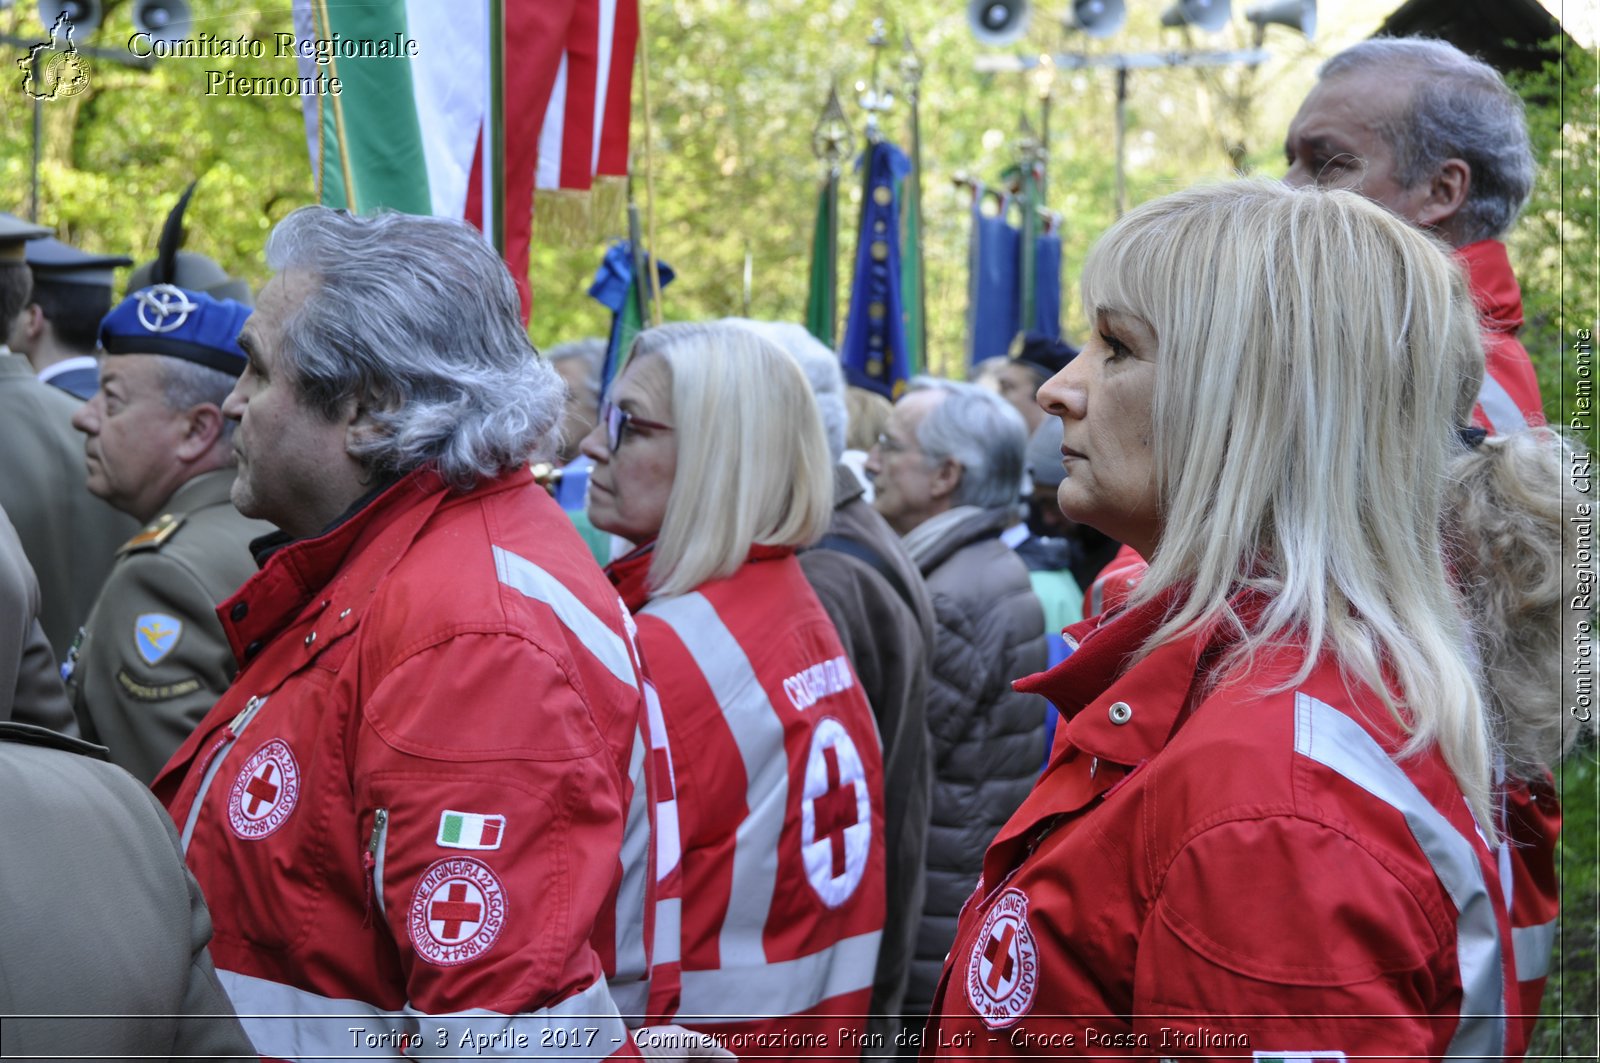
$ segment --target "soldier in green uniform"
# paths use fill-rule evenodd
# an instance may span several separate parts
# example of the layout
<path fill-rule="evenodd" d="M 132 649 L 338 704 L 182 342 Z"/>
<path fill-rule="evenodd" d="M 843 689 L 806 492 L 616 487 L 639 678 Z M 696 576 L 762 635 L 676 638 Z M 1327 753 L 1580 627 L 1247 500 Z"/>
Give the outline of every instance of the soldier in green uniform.
<path fill-rule="evenodd" d="M 134 292 L 108 314 L 99 331 L 104 355 L 99 390 L 72 420 L 85 437 L 90 491 L 146 525 L 124 545 L 65 668 L 69 695 L 86 738 L 109 747 L 111 760 L 148 784 L 233 678 L 236 663 L 214 609 L 256 570 L 249 541 L 273 530 L 271 525 L 241 517 L 229 500 L 233 477 L 232 425 L 219 409 L 247 361 L 235 340 L 251 310 L 236 302 L 164 284 Z"/>
<path fill-rule="evenodd" d="M 0 504 L 12 522 L 40 587 L 39 621 L 57 659 L 64 657 L 109 571 L 118 545 L 138 527 L 133 521 L 86 492 L 82 441 L 69 423 L 79 403 L 70 395 L 37 379 L 34 368 L 25 357 L 0 344 L 0 482 Z M 48 235 L 49 230 L 0 213 L 0 336 L 4 336 L 30 301 L 33 277 L 25 261 L 25 241 Z"/>

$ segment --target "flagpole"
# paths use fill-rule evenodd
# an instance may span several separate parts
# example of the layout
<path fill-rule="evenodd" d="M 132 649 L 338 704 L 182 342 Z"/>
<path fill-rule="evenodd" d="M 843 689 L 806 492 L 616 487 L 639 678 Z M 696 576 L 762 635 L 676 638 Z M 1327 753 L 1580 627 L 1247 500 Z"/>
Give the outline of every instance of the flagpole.
<path fill-rule="evenodd" d="M 1018 145 L 1019 171 L 1019 186 L 1024 214 L 1022 228 L 1020 262 L 1020 318 L 1017 331 L 1025 335 L 1033 330 L 1036 305 L 1036 243 L 1038 236 L 1038 142 L 1025 115 L 1021 123 L 1021 134 Z"/>
<path fill-rule="evenodd" d="M 907 205 L 911 231 L 916 237 L 914 249 L 915 289 L 913 296 L 915 304 L 914 354 L 918 373 L 927 371 L 925 258 L 923 252 L 922 176 L 923 172 L 920 131 L 919 104 L 922 67 L 907 32 L 901 70 L 908 91 L 911 128 L 911 153 L 912 171 L 908 185 Z"/>
<path fill-rule="evenodd" d="M 504 258 L 506 250 L 504 207 L 504 174 L 505 116 L 504 95 L 505 25 L 503 0 L 489 0 L 488 21 L 489 86 L 483 147 L 484 172 L 482 182 L 485 227 L 497 252 Z"/>
<path fill-rule="evenodd" d="M 337 93 L 330 93 L 334 117 L 334 130 L 341 165 L 347 209 L 353 213 L 358 213 L 358 205 L 340 97 Z M 315 11 L 320 15 L 323 39 L 331 39 L 333 34 L 325 0 L 316 0 Z M 330 79 L 337 79 L 337 68 L 334 58 L 330 55 L 328 59 Z"/>
<path fill-rule="evenodd" d="M 633 181 L 631 171 L 628 180 L 628 198 L 627 213 L 630 250 L 634 281 L 630 286 L 636 302 L 636 307 L 641 329 L 650 319 L 650 304 L 659 300 L 658 276 L 655 269 L 653 256 L 647 257 L 642 246 L 638 207 L 632 193 Z M 642 281 L 648 268 L 653 284 L 648 288 Z M 626 352 L 619 352 L 619 358 L 625 357 Z"/>
<path fill-rule="evenodd" d="M 829 96 L 812 134 L 812 150 L 815 157 L 825 165 L 824 179 L 818 205 L 817 227 L 821 235 L 820 241 L 814 236 L 811 282 L 812 290 L 808 295 L 807 325 L 817 339 L 832 349 L 837 347 L 837 289 L 839 241 L 839 182 L 843 162 L 850 150 L 853 134 L 838 95 L 836 84 L 831 86 Z"/>
<path fill-rule="evenodd" d="M 646 223 L 652 253 L 647 257 L 646 264 L 650 281 L 651 303 L 651 323 L 658 327 L 664 322 L 659 273 L 655 265 L 657 252 L 653 186 L 654 166 L 649 66 L 645 10 L 641 3 L 637 48 L 640 64 L 641 100 L 643 112 L 646 200 Z M 645 319 L 641 315 L 641 325 Z"/>

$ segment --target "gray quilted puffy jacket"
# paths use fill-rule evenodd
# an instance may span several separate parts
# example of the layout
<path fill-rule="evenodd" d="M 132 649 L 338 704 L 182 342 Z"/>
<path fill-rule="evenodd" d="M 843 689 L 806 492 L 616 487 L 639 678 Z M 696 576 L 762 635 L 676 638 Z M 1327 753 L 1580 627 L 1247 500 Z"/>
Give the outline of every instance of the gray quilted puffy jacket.
<path fill-rule="evenodd" d="M 1044 759 L 1045 700 L 1013 691 L 1011 681 L 1043 670 L 1048 665 L 1043 613 L 1024 564 L 998 535 L 1017 520 L 1012 506 L 978 511 L 920 550 L 918 560 L 934 606 L 936 629 L 926 712 L 935 759 L 931 814 L 926 853 L 926 892 L 906 1000 L 907 1015 L 924 1015 L 929 1009 L 962 906 L 976 885 L 987 846 L 1033 787 Z"/>

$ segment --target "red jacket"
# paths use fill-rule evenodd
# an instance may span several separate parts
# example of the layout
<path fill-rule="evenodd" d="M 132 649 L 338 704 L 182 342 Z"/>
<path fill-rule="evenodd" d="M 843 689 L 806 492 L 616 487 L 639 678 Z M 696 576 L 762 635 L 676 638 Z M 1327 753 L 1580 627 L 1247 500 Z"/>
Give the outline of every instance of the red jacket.
<path fill-rule="evenodd" d="M 1486 239 L 1458 248 L 1454 253 L 1467 274 L 1480 321 L 1485 350 L 1486 372 L 1473 418 L 1475 423 L 1495 434 L 1507 434 L 1526 427 L 1536 427 L 1546 424 L 1538 382 L 1529 356 L 1516 334 L 1524 322 L 1520 288 L 1512 272 L 1504 243 Z"/>
<path fill-rule="evenodd" d="M 1519 997 L 1515 1011 L 1522 1013 L 1513 1025 L 1512 1054 L 1519 1057 L 1525 1053 L 1541 1008 L 1541 1002 L 1555 949 L 1560 911 L 1560 881 L 1556 864 L 1556 847 L 1563 817 L 1553 778 L 1547 774 L 1543 780 L 1508 782 L 1501 796 L 1503 813 L 1502 830 L 1506 840 L 1500 849 L 1500 878 L 1509 913 Z"/>
<path fill-rule="evenodd" d="M 670 745 L 682 853 L 681 974 L 683 1025 L 716 1034 L 739 1056 L 840 1056 L 860 1049 L 839 1031 L 863 1032 L 885 912 L 882 765 L 875 720 L 836 634 L 790 549 L 756 547 L 739 571 L 684 595 L 645 602 L 644 577 L 652 553 L 639 550 L 607 569 L 636 614 L 641 651 L 660 698 Z M 658 960 L 672 954 L 658 938 Z"/>
<path fill-rule="evenodd" d="M 1348 686 L 1336 667 L 1325 662 L 1289 691 L 1275 692 L 1301 662 L 1292 648 L 1260 654 L 1242 679 L 1209 693 L 1200 684 L 1228 643 L 1220 632 L 1171 641 L 1125 671 L 1127 655 L 1160 623 L 1170 597 L 1124 613 L 1096 631 L 1092 619 L 1070 629 L 1083 643 L 1061 666 L 1018 683 L 1061 706 L 1064 735 L 1040 783 L 989 849 L 979 887 L 964 912 L 923 1049 L 926 1056 L 1037 1054 L 1146 1057 L 1200 1055 L 1295 1057 L 1330 1052 L 1386 1058 L 1501 1057 L 1510 974 L 1505 918 L 1494 863 L 1442 758 L 1430 752 L 1398 766 L 1390 756 L 1402 738 L 1371 691 Z"/>
<path fill-rule="evenodd" d="M 1143 577 L 1148 568 L 1148 562 L 1130 546 L 1123 544 L 1107 565 L 1094 579 L 1085 595 L 1082 616 L 1088 618 L 1114 611 L 1124 604 Z"/>
<path fill-rule="evenodd" d="M 629 767 L 644 762 L 641 683 L 621 603 L 554 502 L 521 469 L 458 495 L 426 469 L 404 478 L 330 532 L 283 547 L 218 611 L 242 667 L 234 683 L 154 784 L 180 829 L 188 860 L 212 906 L 214 963 L 240 1014 L 287 1016 L 245 1021 L 258 1050 L 275 1057 L 465 1054 L 497 1048 L 595 1058 L 633 1050 L 603 978 L 605 968 L 641 968 L 650 872 L 620 864 L 626 814 L 645 800 Z"/>

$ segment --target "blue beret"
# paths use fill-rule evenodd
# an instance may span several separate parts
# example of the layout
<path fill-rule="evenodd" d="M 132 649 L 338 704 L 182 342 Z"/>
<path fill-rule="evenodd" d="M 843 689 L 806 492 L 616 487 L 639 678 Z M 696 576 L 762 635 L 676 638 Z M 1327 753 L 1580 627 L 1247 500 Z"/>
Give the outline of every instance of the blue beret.
<path fill-rule="evenodd" d="M 109 289 L 113 286 L 113 269 L 132 265 L 132 259 L 124 256 L 92 254 L 50 237 L 27 241 L 25 251 L 26 261 L 33 271 L 36 281 L 104 287 Z"/>
<path fill-rule="evenodd" d="M 242 374 L 247 358 L 236 340 L 252 309 L 231 299 L 217 299 L 204 293 L 161 283 L 130 294 L 103 319 L 99 333 L 100 344 L 108 355 L 131 354 L 156 354 L 179 358 L 236 376 Z"/>

